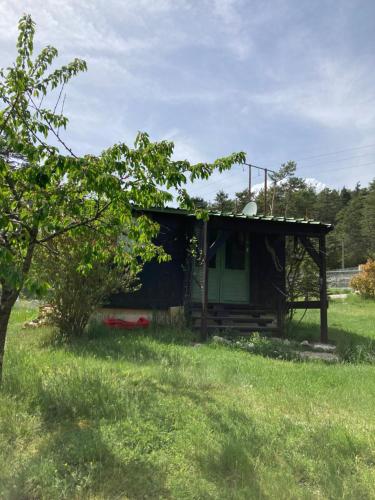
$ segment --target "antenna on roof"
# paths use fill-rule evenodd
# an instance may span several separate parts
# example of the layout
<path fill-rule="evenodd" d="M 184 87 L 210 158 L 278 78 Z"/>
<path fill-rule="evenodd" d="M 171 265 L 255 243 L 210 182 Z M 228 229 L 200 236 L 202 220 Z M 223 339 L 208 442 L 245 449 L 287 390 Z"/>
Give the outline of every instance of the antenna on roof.
<path fill-rule="evenodd" d="M 252 201 L 248 202 L 242 211 L 242 214 L 246 216 L 255 216 L 257 213 L 257 206 L 256 202 Z"/>

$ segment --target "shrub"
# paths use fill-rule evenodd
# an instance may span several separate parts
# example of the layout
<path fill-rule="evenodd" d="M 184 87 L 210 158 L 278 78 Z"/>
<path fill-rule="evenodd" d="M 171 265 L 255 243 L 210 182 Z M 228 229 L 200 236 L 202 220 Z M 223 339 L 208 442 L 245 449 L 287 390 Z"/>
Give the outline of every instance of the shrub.
<path fill-rule="evenodd" d="M 319 297 L 319 273 L 318 268 L 315 263 L 307 253 L 305 249 L 300 245 L 296 245 L 294 239 L 288 237 L 286 247 L 286 287 L 287 301 L 294 302 L 302 299 L 308 301 Z M 289 309 L 289 322 L 293 319 L 295 311 L 294 309 Z"/>
<path fill-rule="evenodd" d="M 79 336 L 83 334 L 90 317 L 95 309 L 104 303 L 112 293 L 119 291 L 129 291 L 135 289 L 136 285 L 135 276 L 131 275 L 128 269 L 114 262 L 116 238 L 111 241 L 103 242 L 94 231 L 84 228 L 52 240 L 37 253 L 34 271 L 39 279 L 47 283 L 49 288 L 46 298 L 52 307 L 51 320 L 57 327 L 61 336 L 66 337 Z M 103 254 L 103 245 L 105 245 L 106 250 Z M 102 245 L 99 252 L 97 245 Z"/>
<path fill-rule="evenodd" d="M 350 286 L 364 298 L 368 298 L 375 299 L 375 260 L 369 259 L 362 267 L 361 273 L 355 276 L 351 279 Z"/>

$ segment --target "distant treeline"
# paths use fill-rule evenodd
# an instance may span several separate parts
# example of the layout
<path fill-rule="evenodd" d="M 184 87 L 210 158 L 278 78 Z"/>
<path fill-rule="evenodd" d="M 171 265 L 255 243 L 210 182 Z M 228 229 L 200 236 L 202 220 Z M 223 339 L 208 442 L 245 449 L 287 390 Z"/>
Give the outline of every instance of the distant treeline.
<path fill-rule="evenodd" d="M 336 229 L 327 237 L 328 261 L 328 267 L 333 268 L 341 267 L 343 260 L 345 267 L 356 266 L 364 262 L 370 257 L 375 258 L 375 179 L 366 187 L 361 187 L 359 183 L 354 189 L 332 189 L 326 188 L 318 192 L 315 187 L 307 184 L 304 180 L 295 175 L 296 165 L 293 161 L 282 166 L 279 172 L 271 177 L 271 182 L 267 191 L 266 215 L 287 217 L 313 219 L 333 224 Z M 201 198 L 196 197 L 192 198 L 196 205 L 224 212 L 232 212 L 241 213 L 246 203 L 250 200 L 248 189 L 238 192 L 233 199 L 222 190 L 217 193 L 213 202 L 208 202 Z M 252 196 L 252 200 L 257 202 L 259 214 L 265 212 L 264 208 L 265 204 L 264 191 L 262 190 L 257 194 Z"/>

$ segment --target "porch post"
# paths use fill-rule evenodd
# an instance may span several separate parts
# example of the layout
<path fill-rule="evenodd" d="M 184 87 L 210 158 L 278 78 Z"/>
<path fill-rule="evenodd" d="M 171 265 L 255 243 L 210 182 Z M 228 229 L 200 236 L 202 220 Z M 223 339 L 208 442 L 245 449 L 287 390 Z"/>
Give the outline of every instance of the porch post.
<path fill-rule="evenodd" d="M 203 245 L 202 252 L 203 250 L 202 261 L 202 302 L 201 325 L 201 340 L 204 341 L 207 339 L 207 320 L 208 298 L 208 242 L 207 227 L 208 225 L 207 220 L 204 220 L 203 225 Z"/>
<path fill-rule="evenodd" d="M 327 293 L 326 263 L 326 246 L 325 235 L 319 235 L 319 248 L 320 264 L 319 268 L 320 288 L 320 336 L 321 342 L 326 343 L 328 342 L 328 329 L 327 310 L 328 306 Z"/>

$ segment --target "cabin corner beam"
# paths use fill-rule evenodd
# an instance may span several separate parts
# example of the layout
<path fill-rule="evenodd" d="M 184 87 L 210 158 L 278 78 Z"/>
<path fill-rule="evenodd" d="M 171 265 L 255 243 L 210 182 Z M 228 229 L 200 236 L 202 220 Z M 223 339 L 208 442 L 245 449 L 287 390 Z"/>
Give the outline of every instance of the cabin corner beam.
<path fill-rule="evenodd" d="M 321 340 L 324 344 L 328 342 L 328 324 L 327 311 L 328 307 L 327 290 L 326 263 L 326 244 L 325 235 L 321 235 L 319 238 L 319 253 L 321 260 L 321 264 L 319 268 L 319 274 L 320 303 L 321 301 L 320 310 L 320 326 Z"/>
<path fill-rule="evenodd" d="M 207 339 L 207 325 L 208 303 L 208 224 L 206 219 L 203 222 L 202 261 L 202 300 L 201 323 L 201 340 L 204 341 Z"/>

